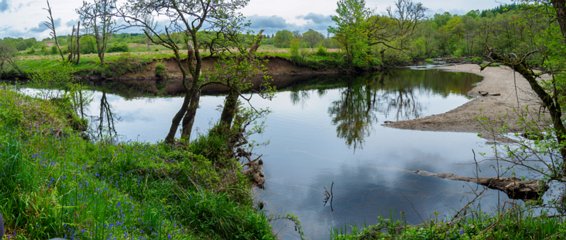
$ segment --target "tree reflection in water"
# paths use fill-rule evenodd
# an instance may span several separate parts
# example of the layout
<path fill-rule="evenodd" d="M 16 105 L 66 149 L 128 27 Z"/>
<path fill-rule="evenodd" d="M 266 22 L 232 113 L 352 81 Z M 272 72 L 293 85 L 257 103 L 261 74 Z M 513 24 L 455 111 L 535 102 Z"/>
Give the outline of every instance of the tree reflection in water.
<path fill-rule="evenodd" d="M 95 117 L 93 120 L 98 122 L 97 126 L 95 139 L 100 141 L 104 141 L 117 142 L 117 132 L 115 126 L 115 121 L 117 120 L 115 117 L 110 104 L 107 99 L 106 92 L 102 92 L 102 95 L 100 101 L 100 109 L 98 118 Z"/>
<path fill-rule="evenodd" d="M 421 117 L 424 109 L 419 96 L 432 93 L 447 97 L 450 93 L 466 94 L 475 82 L 482 80 L 478 76 L 444 72 L 439 70 L 414 71 L 406 70 L 399 70 L 387 73 L 380 73 L 358 76 L 351 76 L 345 79 L 337 78 L 320 81 L 315 80 L 312 86 L 299 86 L 292 92 L 291 97 L 293 104 L 303 104 L 311 97 L 313 88 L 318 90 L 319 94 L 325 94 L 326 89 L 339 88 L 339 98 L 331 103 L 328 112 L 332 119 L 332 123 L 336 126 L 337 136 L 345 140 L 346 144 L 354 149 L 361 149 L 366 138 L 372 133 L 374 124 L 378 122 L 378 115 L 383 115 L 386 119 L 395 121 L 413 119 Z"/>

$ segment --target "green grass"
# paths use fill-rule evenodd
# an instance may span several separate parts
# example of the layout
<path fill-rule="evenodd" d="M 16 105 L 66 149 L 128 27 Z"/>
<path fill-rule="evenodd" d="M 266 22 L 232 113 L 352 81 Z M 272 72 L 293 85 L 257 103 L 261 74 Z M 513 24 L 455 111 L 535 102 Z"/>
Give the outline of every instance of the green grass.
<path fill-rule="evenodd" d="M 127 73 L 140 71 L 143 66 L 153 62 L 159 62 L 173 57 L 171 51 L 165 49 L 157 48 L 158 51 L 152 51 L 146 52 L 143 46 L 135 46 L 134 49 L 143 52 L 113 53 L 107 53 L 105 60 L 106 64 L 101 67 L 97 54 L 85 54 L 81 55 L 80 63 L 76 65 L 71 65 L 74 75 L 79 76 L 99 76 L 108 78 L 121 76 Z M 340 69 L 344 68 L 344 62 L 341 54 L 333 50 L 322 54 L 317 54 L 316 49 L 300 49 L 300 56 L 291 56 L 289 49 L 279 49 L 268 46 L 260 50 L 258 56 L 269 57 L 280 57 L 291 61 L 299 65 L 322 70 L 327 69 Z M 16 63 L 24 74 L 23 78 L 28 77 L 32 74 L 43 74 L 55 71 L 64 64 L 58 55 L 22 55 L 17 57 Z M 204 56 L 209 55 L 205 51 Z"/>
<path fill-rule="evenodd" d="M 566 224 L 563 218 L 557 217 L 537 216 L 531 212 L 525 211 L 525 207 L 517 207 L 503 212 L 503 213 L 492 216 L 485 214 L 479 214 L 453 222 L 439 221 L 432 221 L 419 225 L 408 225 L 401 221 L 394 221 L 386 219 L 378 219 L 378 224 L 366 227 L 362 229 L 353 228 L 350 233 L 342 233 L 345 231 L 335 231 L 332 239 L 339 240 L 368 239 L 502 239 L 563 239 L 566 234 Z"/>
<path fill-rule="evenodd" d="M 85 140 L 73 129 L 69 110 L 62 99 L 56 102 L 34 99 L 6 90 L 0 90 L 0 210 L 6 220 L 7 236 L 16 239 L 47 239 L 57 237 L 74 239 L 274 239 L 266 217 L 252 208 L 251 187 L 246 177 L 242 175 L 240 164 L 231 159 L 211 160 L 183 149 L 175 148 L 160 144 L 124 143 L 114 145 L 102 142 L 94 143 Z"/>

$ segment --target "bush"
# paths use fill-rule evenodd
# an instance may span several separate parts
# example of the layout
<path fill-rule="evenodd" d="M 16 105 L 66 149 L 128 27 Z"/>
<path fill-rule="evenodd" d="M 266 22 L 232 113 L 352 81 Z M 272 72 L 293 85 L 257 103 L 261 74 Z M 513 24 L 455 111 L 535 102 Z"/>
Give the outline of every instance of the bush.
<path fill-rule="evenodd" d="M 96 45 L 96 41 L 95 37 L 88 35 L 80 38 L 80 53 L 83 54 L 90 54 L 95 53 L 97 52 Z"/>
<path fill-rule="evenodd" d="M 319 45 L 317 49 L 316 55 L 317 54 L 319 56 L 326 56 L 328 53 L 327 49 L 323 45 Z"/>
<path fill-rule="evenodd" d="M 471 62 L 475 64 L 479 64 L 483 63 L 483 59 L 480 57 L 472 57 L 470 60 Z"/>
<path fill-rule="evenodd" d="M 29 76 L 31 84 L 35 87 L 44 88 L 48 88 L 52 89 L 55 88 L 59 88 L 66 89 L 69 84 L 73 82 L 74 78 L 73 76 L 74 70 L 72 66 L 65 62 L 57 62 L 56 64 L 50 67 L 41 69 L 31 73 Z"/>
<path fill-rule="evenodd" d="M 205 191 L 196 193 L 184 199 L 182 206 L 186 209 L 187 213 L 187 223 L 198 231 L 210 236 L 218 236 L 222 239 L 274 239 L 269 223 L 265 217 L 248 207 L 244 207 L 234 203 L 222 195 L 212 194 Z"/>
<path fill-rule="evenodd" d="M 118 44 L 113 44 L 109 47 L 107 51 L 111 53 L 114 52 L 129 52 L 129 48 L 127 44 L 128 43 L 116 43 Z"/>
<path fill-rule="evenodd" d="M 292 40 L 291 39 L 290 50 L 291 58 L 293 61 L 297 61 L 301 60 L 300 47 L 300 40 L 296 38 Z"/>
<path fill-rule="evenodd" d="M 166 80 L 168 77 L 166 67 L 162 62 L 158 62 L 155 67 L 155 77 L 159 78 L 157 79 Z"/>

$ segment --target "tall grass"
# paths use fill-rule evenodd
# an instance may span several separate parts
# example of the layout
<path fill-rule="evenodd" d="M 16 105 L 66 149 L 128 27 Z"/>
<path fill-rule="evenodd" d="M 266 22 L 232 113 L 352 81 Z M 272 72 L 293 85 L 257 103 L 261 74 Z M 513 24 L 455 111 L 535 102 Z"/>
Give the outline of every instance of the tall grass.
<path fill-rule="evenodd" d="M 396 221 L 380 218 L 377 224 L 361 228 L 354 227 L 347 233 L 346 229 L 338 230 L 333 232 L 332 238 L 338 240 L 367 239 L 502 239 L 563 239 L 566 234 L 566 226 L 565 219 L 559 216 L 553 217 L 537 214 L 531 211 L 526 210 L 524 206 L 518 206 L 501 212 L 496 215 L 490 215 L 483 213 L 476 213 L 471 216 L 455 221 L 448 221 L 434 220 L 418 225 L 409 225 L 403 221 Z"/>
<path fill-rule="evenodd" d="M 159 144 L 126 143 L 115 145 L 104 143 L 93 143 L 85 140 L 73 130 L 66 116 L 69 112 L 48 101 L 33 99 L 5 90 L 0 90 L 0 210 L 6 221 L 6 234 L 9 238 L 24 239 L 47 239 L 57 237 L 69 239 L 273 239 L 266 217 L 251 208 L 250 185 L 240 171 L 236 163 L 229 168 L 220 168 L 212 161 L 200 155 Z"/>

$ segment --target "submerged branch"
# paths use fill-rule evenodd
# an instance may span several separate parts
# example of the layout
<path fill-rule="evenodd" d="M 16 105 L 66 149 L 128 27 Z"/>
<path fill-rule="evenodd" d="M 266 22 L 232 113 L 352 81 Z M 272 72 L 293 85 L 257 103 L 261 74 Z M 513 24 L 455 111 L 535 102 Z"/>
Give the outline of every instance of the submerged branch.
<path fill-rule="evenodd" d="M 503 191 L 512 199 L 529 200 L 538 200 L 548 188 L 547 184 L 541 181 L 535 180 L 523 180 L 516 178 L 480 178 L 459 176 L 451 173 L 434 173 L 421 170 L 417 170 L 415 173 L 422 176 L 429 177 L 436 177 L 444 179 L 451 180 L 475 183 L 485 186 L 491 189 Z"/>

